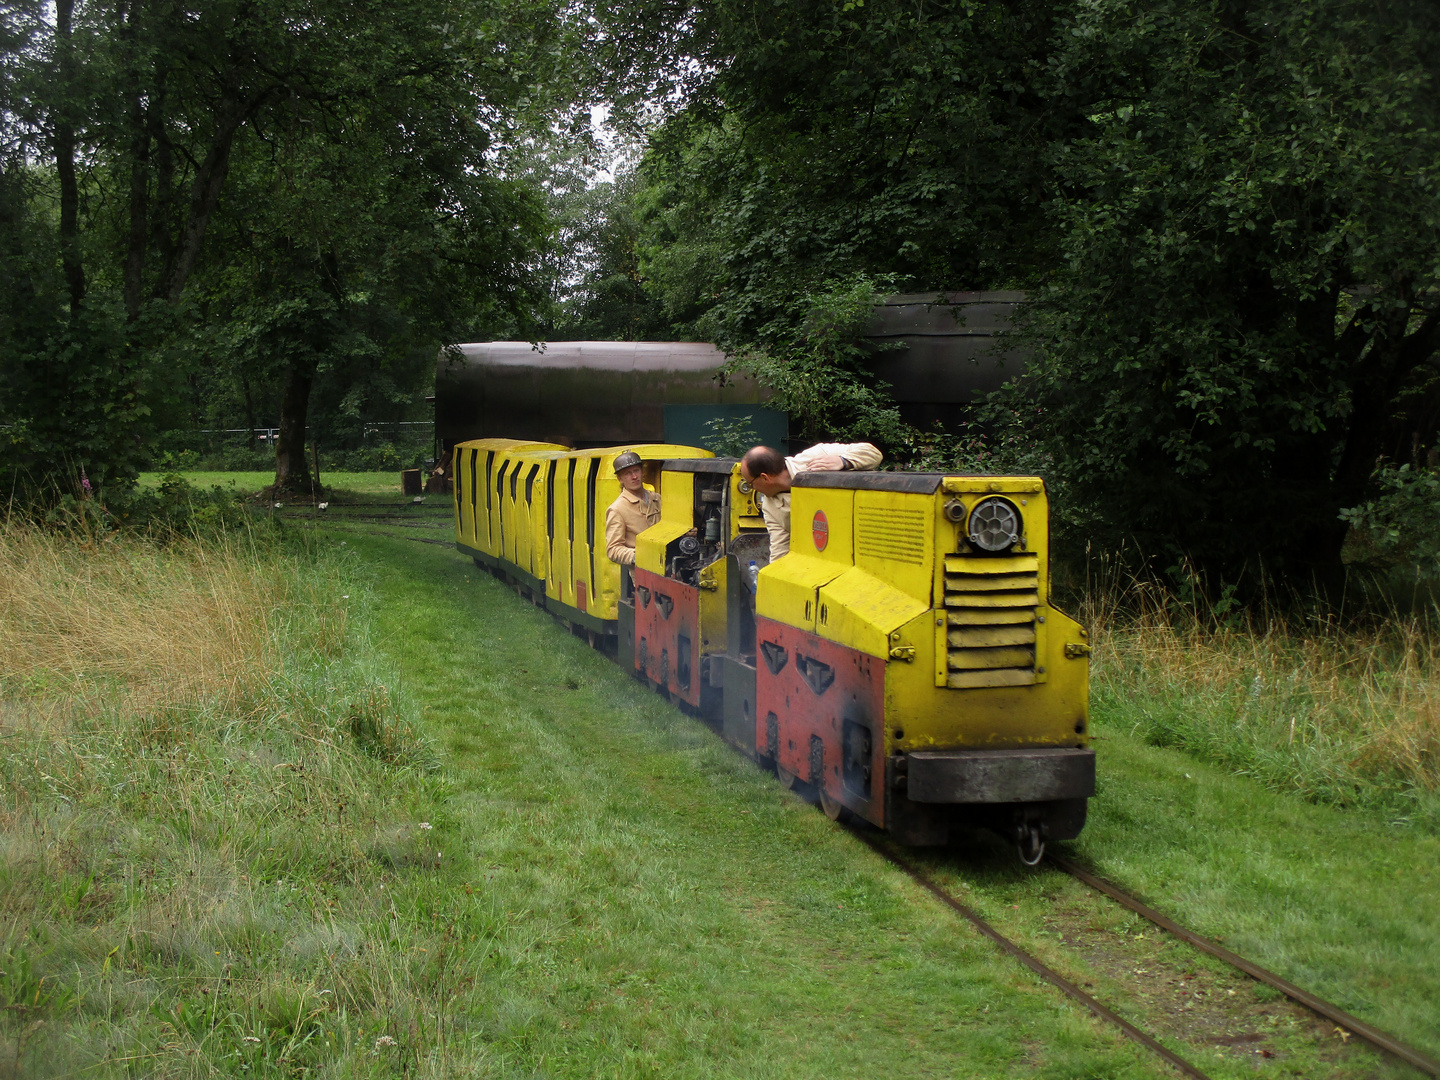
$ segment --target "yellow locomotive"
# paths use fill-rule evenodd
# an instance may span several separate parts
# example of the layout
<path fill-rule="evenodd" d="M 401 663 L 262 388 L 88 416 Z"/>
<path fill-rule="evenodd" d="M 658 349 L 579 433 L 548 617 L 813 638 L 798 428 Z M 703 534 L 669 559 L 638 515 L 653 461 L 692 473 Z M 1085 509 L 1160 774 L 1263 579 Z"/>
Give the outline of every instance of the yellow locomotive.
<path fill-rule="evenodd" d="M 1026 862 L 1039 861 L 1045 841 L 1078 836 L 1094 786 L 1095 761 L 1088 744 L 1088 646 L 1084 629 L 1049 604 L 1048 515 L 1044 483 L 1037 478 L 882 472 L 800 473 L 791 491 L 791 553 L 771 564 L 764 521 L 735 461 L 696 448 L 660 445 L 575 451 L 550 444 L 484 438 L 455 445 L 456 545 L 492 572 L 512 582 L 681 706 L 715 724 L 728 741 L 815 796 L 830 816 L 855 815 L 912 844 L 941 844 L 957 824 L 980 824 L 1014 837 Z M 620 492 L 611 462 L 626 448 L 646 459 L 646 483 L 662 495 L 662 520 L 638 536 L 634 569 L 619 567 L 604 555 L 604 510 Z"/>

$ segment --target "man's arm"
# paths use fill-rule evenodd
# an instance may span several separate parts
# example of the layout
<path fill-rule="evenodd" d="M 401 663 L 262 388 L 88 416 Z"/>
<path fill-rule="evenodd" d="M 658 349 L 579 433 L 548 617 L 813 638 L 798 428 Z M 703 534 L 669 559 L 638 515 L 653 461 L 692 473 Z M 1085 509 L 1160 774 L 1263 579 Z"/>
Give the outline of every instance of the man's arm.
<path fill-rule="evenodd" d="M 861 442 L 850 444 L 819 444 L 809 448 L 791 459 L 796 467 L 791 471 L 839 471 L 843 469 L 864 470 L 873 469 L 883 461 L 883 454 L 872 444 Z"/>
<path fill-rule="evenodd" d="M 606 553 L 611 560 L 621 565 L 633 565 L 635 561 L 635 549 L 624 544 L 626 528 L 617 511 L 612 507 L 607 510 L 605 526 Z"/>
<path fill-rule="evenodd" d="M 782 508 L 773 502 L 770 496 L 763 496 L 762 501 L 762 515 L 765 521 L 770 542 L 770 562 L 788 554 L 790 537 L 790 515 L 788 506 Z"/>

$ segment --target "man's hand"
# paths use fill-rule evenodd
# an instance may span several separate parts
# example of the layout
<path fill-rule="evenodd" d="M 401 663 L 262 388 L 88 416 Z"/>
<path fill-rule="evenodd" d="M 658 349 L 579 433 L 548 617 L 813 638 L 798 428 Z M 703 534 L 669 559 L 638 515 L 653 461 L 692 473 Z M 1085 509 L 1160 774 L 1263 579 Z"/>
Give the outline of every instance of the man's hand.
<path fill-rule="evenodd" d="M 808 462 L 805 467 L 807 471 L 843 471 L 845 467 L 845 459 L 839 455 L 824 455 Z"/>

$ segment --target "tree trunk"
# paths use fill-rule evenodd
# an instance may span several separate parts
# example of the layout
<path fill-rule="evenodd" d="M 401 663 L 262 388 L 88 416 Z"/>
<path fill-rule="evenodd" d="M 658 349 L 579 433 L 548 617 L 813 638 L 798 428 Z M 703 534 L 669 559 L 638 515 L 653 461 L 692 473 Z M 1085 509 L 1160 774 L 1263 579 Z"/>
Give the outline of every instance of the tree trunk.
<path fill-rule="evenodd" d="M 58 74 L 58 91 L 60 100 L 56 109 L 53 127 L 53 144 L 60 199 L 60 245 L 63 270 L 69 292 L 72 317 L 79 313 L 85 294 L 85 278 L 78 242 L 78 186 L 75 171 L 76 134 L 73 119 L 74 64 L 72 40 L 72 20 L 74 0 L 56 0 L 56 43 L 59 63 Z"/>
<path fill-rule="evenodd" d="M 313 368 L 301 361 L 292 361 L 287 369 L 281 401 L 277 445 L 275 490 L 309 494 L 313 491 L 306 455 L 305 440 L 309 398 L 314 375 Z"/>

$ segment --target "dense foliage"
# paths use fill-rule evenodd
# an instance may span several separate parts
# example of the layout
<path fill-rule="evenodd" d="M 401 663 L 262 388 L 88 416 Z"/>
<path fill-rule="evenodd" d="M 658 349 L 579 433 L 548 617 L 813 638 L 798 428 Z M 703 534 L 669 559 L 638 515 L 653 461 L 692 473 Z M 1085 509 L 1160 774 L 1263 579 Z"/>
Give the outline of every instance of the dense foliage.
<path fill-rule="evenodd" d="M 306 434 L 411 418 L 442 344 L 462 338 L 534 333 L 553 304 L 551 203 L 555 157 L 583 158 L 590 141 L 589 103 L 607 99 L 622 118 L 637 98 L 668 85 L 643 46 L 659 25 L 645 4 L 624 11 L 539 0 L 420 3 L 416 0 L 234 0 L 197 6 L 177 0 L 62 0 L 53 7 L 28 0 L 0 10 L 0 465 L 21 481 L 85 476 L 97 483 L 125 482 L 150 457 L 157 433 L 184 427 L 280 426 L 277 483 L 307 487 Z M 310 424 L 311 390 L 322 415 Z"/>
<path fill-rule="evenodd" d="M 1440 423 L 1440 93 L 1440 15 L 1430 3 L 1130 0 L 945 4 L 910 0 L 730 0 L 399 2 L 242 0 L 193 8 L 165 0 L 24 1 L 0 13 L 0 443 L 7 466 L 47 474 L 73 467 L 100 481 L 131 475 L 162 430 L 281 422 L 281 480 L 304 484 L 306 438 L 412 417 L 439 344 L 467 336 L 712 339 L 772 386 L 804 435 L 869 434 L 908 463 L 1044 468 L 1057 485 L 1073 534 L 1193 567 L 1217 589 L 1260 571 L 1333 583 L 1352 512 L 1382 494 L 1376 462 L 1419 467 Z M 1026 288 L 1030 367 L 968 432 L 917 432 L 901 424 L 854 343 L 871 294 Z M 648 117 L 642 159 L 599 185 L 588 108 L 603 101 L 633 144 Z"/>
<path fill-rule="evenodd" d="M 761 10 L 722 1 L 701 6 L 697 24 L 714 78 L 651 141 L 638 194 L 642 284 L 676 331 L 714 339 L 763 361 L 751 367 L 798 401 L 797 379 L 826 404 L 875 390 L 844 360 L 815 362 L 796 350 L 820 296 L 838 298 L 862 276 L 913 292 L 1011 287 L 1028 289 L 1029 370 L 988 413 L 1002 439 L 980 455 L 1003 465 L 1006 445 L 1047 466 L 1069 494 L 1067 519 L 1107 545 L 1131 540 L 1168 566 L 1186 559 L 1217 587 L 1260 571 L 1323 584 L 1336 579 L 1346 527 L 1339 512 L 1365 500 L 1377 458 L 1403 462 L 1433 444 L 1440 413 L 1440 231 L 1439 22 L 1430 4 L 1317 0 L 1307 4 L 1107 0 L 1082 4 L 773 3 Z M 869 414 L 835 409 L 819 427 L 842 432 Z"/>

